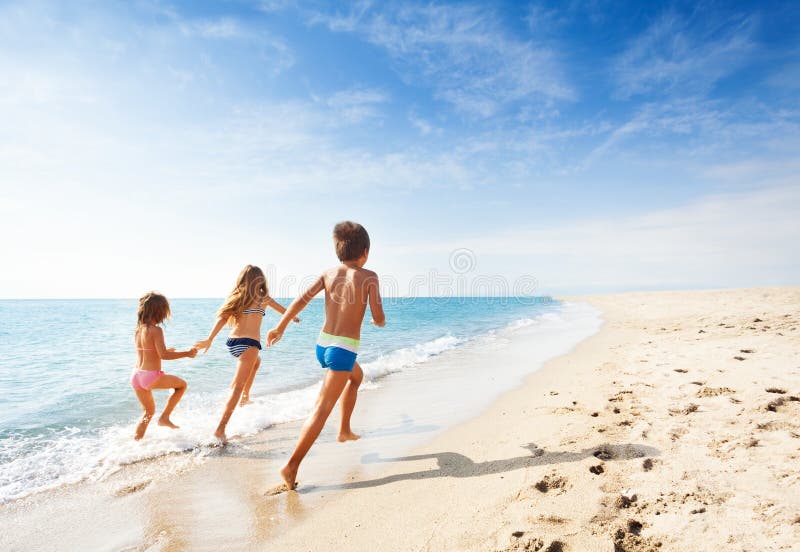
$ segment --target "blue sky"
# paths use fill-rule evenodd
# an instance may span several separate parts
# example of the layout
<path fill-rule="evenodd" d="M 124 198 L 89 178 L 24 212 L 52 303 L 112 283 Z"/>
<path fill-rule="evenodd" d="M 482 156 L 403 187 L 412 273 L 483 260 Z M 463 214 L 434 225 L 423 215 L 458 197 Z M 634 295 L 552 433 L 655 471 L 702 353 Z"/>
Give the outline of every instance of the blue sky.
<path fill-rule="evenodd" d="M 0 297 L 131 297 L 154 287 L 172 296 L 222 296 L 244 263 L 269 266 L 274 288 L 293 294 L 304 279 L 334 262 L 329 228 L 340 219 L 356 219 L 368 227 L 374 243 L 370 263 L 400 294 L 432 292 L 429 285 L 410 291 L 409 282 L 444 277 L 536 282 L 540 293 L 799 284 L 800 264 L 795 245 L 800 237 L 800 5 L 793 2 L 335 2 L 262 1 L 258 2 L 0 2 L 0 257 L 4 258 Z M 470 249 L 470 271 L 454 275 L 450 262 L 453 250 Z"/>

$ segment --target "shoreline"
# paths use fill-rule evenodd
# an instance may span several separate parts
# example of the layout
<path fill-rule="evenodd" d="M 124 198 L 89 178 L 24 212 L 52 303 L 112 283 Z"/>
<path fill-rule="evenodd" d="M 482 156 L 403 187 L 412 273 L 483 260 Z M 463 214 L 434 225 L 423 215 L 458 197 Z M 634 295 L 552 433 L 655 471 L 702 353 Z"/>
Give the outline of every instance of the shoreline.
<path fill-rule="evenodd" d="M 213 431 L 219 421 L 218 409 L 228 398 L 232 360 L 224 347 L 217 347 L 198 360 L 184 359 L 170 363 L 168 372 L 184 378 L 192 388 L 177 409 L 179 431 L 170 431 L 151 424 L 146 440 L 135 444 L 129 437 L 142 409 L 129 387 L 130 370 L 126 369 L 128 358 L 120 332 L 113 333 L 116 341 L 108 346 L 118 352 L 98 358 L 96 366 L 103 376 L 86 386 L 71 390 L 65 377 L 89 360 L 87 347 L 73 347 L 62 357 L 50 358 L 46 344 L 33 340 L 31 350 L 44 349 L 29 359 L 30 369 L 24 371 L 21 357 L 10 351 L 10 367 L 19 366 L 10 379 L 14 392 L 2 411 L 8 438 L 3 438 L 0 471 L 0 502 L 5 504 L 41 491 L 108 475 L 119 466 L 175 452 L 214 446 Z M 387 305 L 396 322 L 388 331 L 365 327 L 366 348 L 360 358 L 365 374 L 365 396 L 388 374 L 413 369 L 446 351 L 516 324 L 523 324 L 558 307 L 489 301 L 447 302 L 435 304 L 428 302 Z M 321 301 L 301 326 L 294 329 L 286 344 L 263 353 L 264 364 L 254 385 L 254 408 L 239 409 L 229 425 L 231 437 L 248 436 L 277 424 L 306 418 L 317 396 L 322 373 L 312 351 L 322 314 Z M 180 309 L 169 332 L 171 345 L 189 342 L 202 323 L 197 321 L 210 305 L 188 304 Z M 130 313 L 118 304 L 105 304 L 92 309 L 93 316 L 108 316 L 120 322 Z M 61 313 L 60 322 L 51 328 L 54 333 L 61 332 L 82 313 L 72 306 Z M 34 392 L 43 381 L 47 381 L 47 395 L 39 397 Z M 80 402 L 78 407 L 69 404 L 67 396 Z M 461 314 L 461 320 L 449 320 L 455 312 Z M 51 360 L 59 369 L 47 370 Z M 39 321 L 48 328 L 48 320 Z"/>
<path fill-rule="evenodd" d="M 434 429 L 416 421 L 383 429 L 401 432 L 418 429 L 424 440 L 409 453 L 392 445 L 391 434 L 362 440 L 369 450 L 332 443 L 333 418 L 301 471 L 299 492 L 267 497 L 262 493 L 276 474 L 273 469 L 293 444 L 298 424 L 272 429 L 269 442 L 256 435 L 194 466 L 189 455 L 184 473 L 159 479 L 157 462 L 151 463 L 152 478 L 128 481 L 121 475 L 86 487 L 86 493 L 56 493 L 27 502 L 27 507 L 0 508 L 0 523 L 16 533 L 50 522 L 52 535 L 9 542 L 3 549 L 21 550 L 20 541 L 46 550 L 77 543 L 89 549 L 210 549 L 222 546 L 244 549 L 272 546 L 288 550 L 327 549 L 362 550 L 380 542 L 383 550 L 568 550 L 695 550 L 700 542 L 728 549 L 788 550 L 800 537 L 800 479 L 796 471 L 800 448 L 800 400 L 800 346 L 800 287 L 767 289 L 682 292 L 652 292 L 572 298 L 599 307 L 605 322 L 600 331 L 529 375 L 484 407 L 478 415 L 448 427 Z M 496 356 L 525 367 L 536 344 L 512 338 Z M 91 521 L 99 534 L 72 541 L 58 529 Z M 380 400 L 392 389 L 376 389 L 362 420 L 389 407 Z"/>
<path fill-rule="evenodd" d="M 529 371 L 528 367 L 510 363 L 502 374 L 481 370 L 482 365 L 518 334 L 540 335 L 550 343 L 530 357 L 534 365 L 560 353 L 582 337 L 574 332 L 594 332 L 596 313 L 591 309 L 588 320 L 582 308 L 563 308 L 565 319 L 546 313 L 532 321 L 523 321 L 479 335 L 420 364 L 386 375 L 379 386 L 361 393 L 354 421 L 364 438 L 355 443 L 340 444 L 335 442 L 335 428 L 338 422 L 337 409 L 301 470 L 300 477 L 305 506 L 318 503 L 333 494 L 323 486 L 377 474 L 381 466 L 362 465 L 361 457 L 378 452 L 400 454 L 412 449 L 456 423 L 480 413 L 489 399 L 514 386 Z M 141 515 L 155 497 L 167 492 L 166 502 L 174 502 L 174 494 L 204 493 L 211 504 L 205 509 L 223 519 L 228 515 L 213 504 L 230 491 L 218 481 L 226 478 L 247 508 L 240 509 L 243 518 L 262 508 L 256 504 L 264 499 L 264 491 L 278 484 L 278 469 L 290 452 L 303 420 L 275 425 L 251 435 L 235 438 L 224 448 L 201 447 L 128 465 L 99 481 L 85 481 L 21 498 L 0 509 L 0 527 L 8 524 L 13 533 L 23 534 L 38 522 L 45 521 L 35 513 L 43 508 L 57 514 L 57 519 L 49 520 L 54 529 L 75 546 L 85 546 L 87 537 L 72 530 L 75 520 L 67 511 L 69 505 L 84 502 L 102 519 L 102 532 L 120 534 L 122 548 L 144 543 L 154 545 L 160 541 L 164 523 Z M 178 533 L 198 532 L 204 542 L 224 542 L 223 535 L 234 539 L 239 534 L 232 528 L 220 527 L 215 535 L 209 535 L 209 523 L 204 512 L 191 511 L 180 503 L 176 511 L 162 516 L 179 520 L 172 523 L 181 527 Z M 465 388 L 457 401 L 442 401 L 441 390 L 448 387 L 447 382 L 454 381 L 456 389 L 463 385 L 464 373 L 475 372 L 476 389 Z M 273 523 L 262 520 L 259 539 L 268 539 Z M 181 537 L 170 527 L 171 542 L 191 542 L 191 536 Z M 285 523 L 302 516 L 301 508 L 297 508 Z M 193 517 L 205 520 L 202 529 L 190 521 Z M 123 528 L 122 518 L 141 519 Z M 37 545 L 46 548 L 49 541 L 44 537 Z M 22 544 L 11 535 L 10 544 Z M 235 473 L 228 473 L 228 466 L 235 466 Z M 437 400 L 441 403 L 438 408 L 430 408 Z M 101 543 L 87 539 L 96 547 Z M 230 504 L 227 511 L 238 509 Z"/>

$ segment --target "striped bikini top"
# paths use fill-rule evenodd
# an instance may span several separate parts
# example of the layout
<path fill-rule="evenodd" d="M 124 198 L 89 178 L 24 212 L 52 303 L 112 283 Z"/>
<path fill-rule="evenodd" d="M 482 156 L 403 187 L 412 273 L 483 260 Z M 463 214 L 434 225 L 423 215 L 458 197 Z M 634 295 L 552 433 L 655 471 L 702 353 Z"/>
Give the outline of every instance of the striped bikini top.
<path fill-rule="evenodd" d="M 259 314 L 263 316 L 265 316 L 265 309 L 259 308 L 250 308 L 242 311 L 243 314 Z"/>

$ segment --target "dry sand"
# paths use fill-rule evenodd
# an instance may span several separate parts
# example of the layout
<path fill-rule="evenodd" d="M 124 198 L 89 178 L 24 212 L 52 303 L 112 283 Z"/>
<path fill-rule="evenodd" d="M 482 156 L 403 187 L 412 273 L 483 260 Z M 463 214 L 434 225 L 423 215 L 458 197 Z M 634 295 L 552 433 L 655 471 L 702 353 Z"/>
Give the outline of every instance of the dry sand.
<path fill-rule="evenodd" d="M 800 288 L 718 291 L 645 293 L 580 298 L 602 309 L 606 323 L 599 333 L 529 377 L 524 386 L 505 395 L 479 417 L 446 433 L 408 457 L 375 459 L 386 463 L 383 477 L 343 485 L 349 490 L 272 542 L 279 550 L 800 550 L 800 364 Z"/>
<path fill-rule="evenodd" d="M 157 462 L 137 469 L 135 478 L 82 486 L 83 491 L 40 495 L 0 511 L 2 549 L 303 550 L 799 550 L 800 534 L 800 288 L 626 294 L 578 298 L 599 307 L 606 322 L 598 333 L 528 377 L 522 386 L 503 395 L 476 418 L 444 431 L 410 454 L 398 454 L 389 447 L 351 458 L 360 449 L 337 444 L 328 433 L 301 471 L 299 492 L 265 496 L 266 484 L 292 445 L 297 426 L 286 426 L 194 466 L 189 454 L 185 473 L 159 479 Z M 527 362 L 534 344 L 518 338 L 505 345 L 495 362 Z"/>

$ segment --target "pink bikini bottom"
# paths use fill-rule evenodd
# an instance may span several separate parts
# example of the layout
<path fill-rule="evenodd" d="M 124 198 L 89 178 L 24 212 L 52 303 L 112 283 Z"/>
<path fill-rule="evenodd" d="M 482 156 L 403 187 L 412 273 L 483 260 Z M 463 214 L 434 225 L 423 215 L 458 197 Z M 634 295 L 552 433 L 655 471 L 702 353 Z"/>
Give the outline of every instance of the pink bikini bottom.
<path fill-rule="evenodd" d="M 131 377 L 131 384 L 135 390 L 149 390 L 153 384 L 164 372 L 159 370 L 134 370 L 134 371 Z"/>

